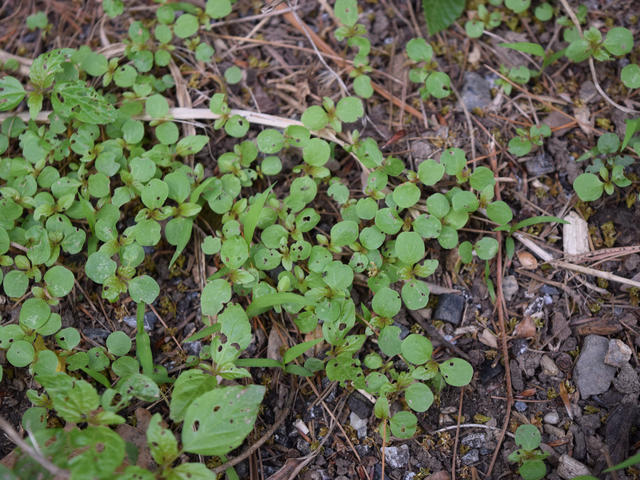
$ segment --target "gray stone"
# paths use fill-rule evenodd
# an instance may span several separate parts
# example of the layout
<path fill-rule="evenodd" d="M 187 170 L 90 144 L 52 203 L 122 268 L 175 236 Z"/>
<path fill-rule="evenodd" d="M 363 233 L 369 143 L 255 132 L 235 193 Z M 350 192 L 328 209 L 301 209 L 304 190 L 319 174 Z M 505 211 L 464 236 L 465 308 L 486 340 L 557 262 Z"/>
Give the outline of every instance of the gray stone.
<path fill-rule="evenodd" d="M 465 305 L 465 301 L 463 296 L 456 294 L 441 294 L 439 298 L 438 304 L 434 314 L 434 319 L 448 322 L 455 325 L 459 325 L 461 321 Z"/>
<path fill-rule="evenodd" d="M 471 449 L 471 450 L 461 457 L 461 462 L 465 465 L 471 465 L 476 463 L 479 462 L 480 458 L 480 453 L 478 449 Z"/>
<path fill-rule="evenodd" d="M 587 79 L 581 86 L 579 93 L 580 100 L 585 103 L 590 103 L 598 98 L 598 93 L 596 89 L 595 84 L 591 81 Z"/>
<path fill-rule="evenodd" d="M 145 313 L 143 322 L 145 331 L 152 331 L 158 319 L 156 315 L 151 311 Z M 136 316 L 128 316 L 123 318 L 123 322 L 128 326 L 132 328 L 137 328 L 137 323 Z"/>
<path fill-rule="evenodd" d="M 542 368 L 544 373 L 549 376 L 555 376 L 559 375 L 560 371 L 556 364 L 551 358 L 546 355 L 543 355 L 540 360 L 540 364 Z"/>
<path fill-rule="evenodd" d="M 556 471 L 559 476 L 565 480 L 569 480 L 581 475 L 591 475 L 591 473 L 585 465 L 571 457 L 565 454 L 560 456 L 558 466 Z"/>
<path fill-rule="evenodd" d="M 462 438 L 461 443 L 472 448 L 481 448 L 485 445 L 486 441 L 486 435 L 483 433 L 472 433 Z"/>
<path fill-rule="evenodd" d="M 628 362 L 631 356 L 632 352 L 631 348 L 622 341 L 618 339 L 610 339 L 607 352 L 604 359 L 605 364 L 615 367 L 620 368 Z"/>
<path fill-rule="evenodd" d="M 521 401 L 516 401 L 514 404 L 514 408 L 519 412 L 525 412 L 527 409 L 528 408 L 526 403 Z"/>
<path fill-rule="evenodd" d="M 630 272 L 636 272 L 640 266 L 640 255 L 638 254 L 632 254 L 627 256 L 623 262 L 623 265 L 626 270 Z"/>
<path fill-rule="evenodd" d="M 82 330 L 85 335 L 89 338 L 93 340 L 98 342 L 103 343 L 106 339 L 111 333 L 110 331 L 102 328 L 86 328 Z"/>
<path fill-rule="evenodd" d="M 559 423 L 560 419 L 560 417 L 557 411 L 551 411 L 546 414 L 543 418 L 544 423 L 552 425 L 555 425 Z"/>
<path fill-rule="evenodd" d="M 533 158 L 525 162 L 525 166 L 527 171 L 530 176 L 535 177 L 545 175 L 554 172 L 556 168 L 553 159 L 549 154 L 542 150 Z"/>
<path fill-rule="evenodd" d="M 516 391 L 522 391 L 524 388 L 524 382 L 522 376 L 522 372 L 518 364 L 517 360 L 511 358 L 510 363 L 510 368 L 512 388 Z"/>
<path fill-rule="evenodd" d="M 614 388 L 618 391 L 625 394 L 635 394 L 640 392 L 640 380 L 637 372 L 629 363 L 625 363 L 616 377 L 613 381 Z"/>
<path fill-rule="evenodd" d="M 359 418 L 363 419 L 367 419 L 370 417 L 372 410 L 372 405 L 364 396 L 357 392 L 354 392 L 349 398 L 347 403 L 351 411 L 356 414 Z"/>
<path fill-rule="evenodd" d="M 506 301 L 510 301 L 515 295 L 518 291 L 519 287 L 515 275 L 509 275 L 504 277 L 502 284 L 502 290 Z"/>
<path fill-rule="evenodd" d="M 357 434 L 358 438 L 363 439 L 367 434 L 367 423 L 368 423 L 367 419 L 363 419 L 358 416 L 355 412 L 350 412 L 350 425 L 353 427 Z"/>
<path fill-rule="evenodd" d="M 464 76 L 464 82 L 461 93 L 461 100 L 468 110 L 472 110 L 476 108 L 483 108 L 489 105 L 492 100 L 489 82 L 480 75 L 474 72 L 466 72 Z"/>
<path fill-rule="evenodd" d="M 392 468 L 398 469 L 403 468 L 407 466 L 409 461 L 409 447 L 406 443 L 398 447 L 394 446 L 390 447 L 386 447 L 384 450 L 385 459 L 388 465 Z"/>
<path fill-rule="evenodd" d="M 566 436 L 565 431 L 555 426 L 549 424 L 545 424 L 543 428 L 545 432 L 546 433 L 556 438 L 557 439 L 563 438 Z"/>
<path fill-rule="evenodd" d="M 585 337 L 582 350 L 574 368 L 574 375 L 581 397 L 585 399 L 592 395 L 596 395 L 606 392 L 609 388 L 616 372 L 615 368 L 604 363 L 604 358 L 607 352 L 609 343 L 606 337 L 595 335 L 589 335 Z"/>

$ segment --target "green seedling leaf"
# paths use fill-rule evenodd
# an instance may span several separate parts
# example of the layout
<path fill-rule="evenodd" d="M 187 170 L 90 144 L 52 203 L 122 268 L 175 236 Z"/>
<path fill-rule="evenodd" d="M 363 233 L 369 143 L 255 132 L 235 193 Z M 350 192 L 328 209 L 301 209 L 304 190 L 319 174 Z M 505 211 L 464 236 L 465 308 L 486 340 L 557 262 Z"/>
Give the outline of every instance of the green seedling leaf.
<path fill-rule="evenodd" d="M 460 17 L 464 10 L 465 4 L 465 0 L 422 0 L 423 11 L 430 35 L 434 35 L 447 28 Z"/>
<path fill-rule="evenodd" d="M 521 476 L 524 480 L 540 480 L 544 478 L 546 474 L 546 466 L 543 460 L 537 459 L 530 460 L 525 460 L 519 468 L 518 471 Z"/>
<path fill-rule="evenodd" d="M 30 298 L 25 301 L 21 308 L 19 316 L 19 321 L 20 325 L 30 330 L 37 330 L 46 323 L 51 315 L 51 311 L 49 305 L 44 300 L 37 298 Z"/>
<path fill-rule="evenodd" d="M 640 463 L 640 451 L 634 455 L 614 466 L 603 471 L 606 472 L 614 471 L 627 468 L 635 465 Z M 572 480 L 576 480 L 575 478 Z"/>
<path fill-rule="evenodd" d="M 112 104 L 109 103 L 106 98 L 91 87 L 87 86 L 83 81 L 68 82 L 56 83 L 51 98 L 53 110 L 61 116 L 67 118 L 73 118 L 77 120 L 88 124 L 99 125 L 113 122 L 116 118 L 116 111 Z"/>
<path fill-rule="evenodd" d="M 48 290 L 51 295 L 55 297 L 63 297 L 70 293 L 74 284 L 74 276 L 72 272 L 63 266 L 58 265 L 51 268 L 45 273 L 44 278 Z"/>
<path fill-rule="evenodd" d="M 396 204 L 401 208 L 407 208 L 411 207 L 417 203 L 420 198 L 421 193 L 419 187 L 409 181 L 398 186 L 394 190 L 393 195 L 393 199 Z"/>
<path fill-rule="evenodd" d="M 499 225 L 507 225 L 513 218 L 513 214 L 511 209 L 507 203 L 503 201 L 495 201 L 487 205 L 486 209 L 488 218 Z"/>
<path fill-rule="evenodd" d="M 141 275 L 134 278 L 129 282 L 128 287 L 129 293 L 134 302 L 139 303 L 144 303 L 149 304 L 153 303 L 159 294 L 160 290 L 159 286 L 153 278 L 147 275 Z"/>
<path fill-rule="evenodd" d="M 293 346 L 286 351 L 283 356 L 283 362 L 285 365 L 291 362 L 303 354 L 303 353 L 312 348 L 324 339 L 318 338 L 320 339 L 309 340 Z"/>
<path fill-rule="evenodd" d="M 505 6 L 514 12 L 514 13 L 519 14 L 523 12 L 529 8 L 531 0 L 505 0 Z"/>
<path fill-rule="evenodd" d="M 289 304 L 300 307 L 314 304 L 313 300 L 307 298 L 293 293 L 285 292 L 281 292 L 279 293 L 267 294 L 254 299 L 247 309 L 246 311 L 248 316 L 251 317 L 258 315 L 266 311 L 272 307 Z"/>
<path fill-rule="evenodd" d="M 375 313 L 386 318 L 392 318 L 400 311 L 401 305 L 401 301 L 398 292 L 387 287 L 383 287 L 376 292 L 372 301 L 372 307 Z"/>
<path fill-rule="evenodd" d="M 175 460 L 178 455 L 178 448 L 176 439 L 171 431 L 162 425 L 162 416 L 156 412 L 151 419 L 147 431 L 147 440 L 151 455 L 157 464 L 161 466 L 169 465 Z"/>
<path fill-rule="evenodd" d="M 187 409 L 192 402 L 201 395 L 212 390 L 217 387 L 217 380 L 212 376 L 198 369 L 183 371 L 174 384 L 171 400 L 170 409 L 170 418 L 177 423 L 183 420 Z"/>
<path fill-rule="evenodd" d="M 551 216 L 535 216 L 521 221 L 517 223 L 512 227 L 512 231 L 514 231 L 531 226 L 536 224 L 545 223 L 556 223 L 565 224 L 570 223 L 565 220 L 557 217 Z"/>
<path fill-rule="evenodd" d="M 489 260 L 493 258 L 497 254 L 499 247 L 499 243 L 495 238 L 491 237 L 485 237 L 476 242 L 475 247 L 476 252 L 479 258 L 483 260 Z"/>
<path fill-rule="evenodd" d="M 407 42 L 406 49 L 407 53 L 410 59 L 416 62 L 424 61 L 425 62 L 430 62 L 432 58 L 433 54 L 433 50 L 431 46 L 422 38 L 414 38 Z"/>
<path fill-rule="evenodd" d="M 422 281 L 414 279 L 404 284 L 401 290 L 401 297 L 406 307 L 411 310 L 416 310 L 424 308 L 427 304 L 429 299 L 429 294 L 430 292 L 427 284 Z"/>
<path fill-rule="evenodd" d="M 244 439 L 251 431 L 257 416 L 258 410 L 266 389 L 262 386 L 251 385 L 246 387 L 237 386 L 221 387 L 206 393 L 196 398 L 186 411 L 182 435 L 183 448 L 186 452 L 204 455 L 224 455 L 241 444 Z"/>
<path fill-rule="evenodd" d="M 205 13 L 214 19 L 222 18 L 226 16 L 230 13 L 232 9 L 230 0 L 207 0 Z"/>
<path fill-rule="evenodd" d="M 402 341 L 401 350 L 402 355 L 405 360 L 415 365 L 421 365 L 430 360 L 433 350 L 433 346 L 429 339 L 419 334 L 411 334 Z"/>
<path fill-rule="evenodd" d="M 397 237 L 395 245 L 395 254 L 400 261 L 408 265 L 412 265 L 420 261 L 425 256 L 425 246 L 424 241 L 418 233 L 414 232 L 402 232 Z"/>
<path fill-rule="evenodd" d="M 336 114 L 341 121 L 347 123 L 352 123 L 356 121 L 364 115 L 364 109 L 362 100 L 356 97 L 344 97 L 338 101 L 336 108 Z"/>
<path fill-rule="evenodd" d="M 167 477 L 167 480 L 216 480 L 216 475 L 208 469 L 206 465 L 202 463 L 193 463 L 189 462 L 181 464 L 176 467 L 171 469 Z M 233 470 L 233 468 L 227 470 L 227 478 L 232 479 L 228 473 Z"/>
<path fill-rule="evenodd" d="M 78 330 L 72 327 L 68 327 L 63 329 L 56 333 L 55 337 L 58 344 L 63 350 L 70 351 L 74 349 L 80 342 L 81 338 Z"/>
<path fill-rule="evenodd" d="M 11 110 L 18 106 L 25 96 L 26 93 L 20 81 L 11 76 L 6 76 L 0 79 L 0 111 L 6 111 Z"/>
<path fill-rule="evenodd" d="M 417 417 L 412 413 L 405 411 L 398 411 L 390 420 L 391 433 L 398 438 L 405 439 L 413 437 L 417 430 Z"/>
<path fill-rule="evenodd" d="M 32 344 L 24 340 L 19 340 L 12 343 L 6 353 L 7 362 L 16 367 L 25 367 L 31 363 L 34 359 L 35 351 Z"/>
<path fill-rule="evenodd" d="M 422 183 L 428 186 L 434 185 L 441 180 L 444 174 L 445 170 L 444 166 L 432 159 L 428 159 L 419 164 L 418 170 L 418 177 Z"/>
<path fill-rule="evenodd" d="M 225 279 L 215 279 L 215 280 L 208 282 L 203 290 L 201 298 L 202 313 L 203 315 L 216 316 L 222 309 L 224 304 L 230 301 L 231 297 L 231 287 Z"/>
<path fill-rule="evenodd" d="M 640 66 L 634 63 L 624 66 L 621 72 L 621 79 L 623 83 L 627 88 L 634 89 L 640 88 Z"/>
<path fill-rule="evenodd" d="M 25 273 L 19 270 L 13 270 L 4 275 L 3 284 L 4 290 L 6 295 L 11 298 L 18 298 L 25 294 L 29 285 L 29 279 Z"/>
<path fill-rule="evenodd" d="M 350 245 L 357 240 L 359 232 L 357 222 L 346 220 L 336 224 L 332 227 L 330 232 L 332 245 L 338 247 Z"/>
<path fill-rule="evenodd" d="M 427 385 L 423 383 L 417 382 L 410 385 L 405 392 L 405 398 L 409 407 L 416 412 L 424 412 L 428 410 L 433 403 L 434 399 L 434 395 Z"/>
<path fill-rule="evenodd" d="M 174 27 L 174 31 L 177 36 L 182 39 L 187 38 L 197 33 L 199 26 L 198 18 L 193 15 L 185 13 L 178 18 L 175 23 Z"/>
<path fill-rule="evenodd" d="M 258 135 L 257 139 L 257 144 L 260 151 L 266 154 L 274 154 L 279 152 L 284 146 L 284 138 L 282 134 L 278 130 L 269 128 L 264 130 Z"/>
<path fill-rule="evenodd" d="M 68 422 L 79 423 L 87 420 L 92 411 L 96 410 L 100 403 L 98 395 L 94 387 L 84 380 L 72 378 L 61 372 L 51 375 L 38 375 L 36 379 L 46 390 L 58 415 Z"/>
<path fill-rule="evenodd" d="M 82 475 L 88 478 L 109 477 L 122 462 L 125 456 L 125 442 L 120 435 L 109 428 L 102 426 L 90 426 L 85 429 L 73 429 L 69 435 L 70 444 L 80 452 L 69 461 L 70 468 L 74 477 Z M 83 472 L 80 475 L 76 472 Z"/>
<path fill-rule="evenodd" d="M 440 364 L 439 368 L 445 382 L 450 385 L 458 387 L 461 387 L 469 384 L 473 376 L 473 367 L 465 360 L 457 358 L 452 358 Z"/>
<path fill-rule="evenodd" d="M 335 14 L 341 22 L 345 25 L 349 27 L 353 27 L 356 23 L 358 19 L 358 9 L 356 0 L 337 0 L 335 4 L 334 9 Z"/>
<path fill-rule="evenodd" d="M 394 356 L 401 353 L 401 341 L 399 337 L 401 331 L 399 327 L 395 326 L 386 326 L 381 330 L 378 343 L 381 352 L 390 357 Z"/>
<path fill-rule="evenodd" d="M 251 244 L 257 224 L 266 201 L 273 187 L 271 185 L 266 191 L 257 195 L 247 214 L 242 220 L 244 232 L 244 237 L 248 246 Z"/>
<path fill-rule="evenodd" d="M 311 130 L 317 131 L 323 129 L 328 123 L 329 119 L 324 109 L 320 106 L 315 105 L 306 109 L 301 118 L 301 120 L 305 127 Z"/>
<path fill-rule="evenodd" d="M 622 56 L 628 54 L 633 48 L 633 34 L 627 28 L 621 27 L 613 27 L 607 33 L 603 45 L 610 53 L 616 56 Z"/>
<path fill-rule="evenodd" d="M 540 445 L 541 439 L 541 435 L 538 429 L 534 425 L 527 424 L 518 426 L 515 435 L 515 443 L 523 449 L 528 451 L 532 451 L 536 449 Z"/>
<path fill-rule="evenodd" d="M 585 173 L 578 176 L 573 183 L 573 187 L 581 201 L 594 201 L 601 197 L 604 189 L 604 184 L 595 174 L 589 173 Z"/>
<path fill-rule="evenodd" d="M 208 143 L 209 137 L 205 135 L 190 135 L 192 136 L 185 137 L 180 140 L 176 146 L 176 154 L 185 157 L 190 155 L 194 155 L 201 151 Z"/>
<path fill-rule="evenodd" d="M 123 356 L 128 354 L 131 348 L 132 344 L 131 340 L 127 334 L 121 331 L 117 331 L 111 333 L 106 340 L 106 344 L 108 351 L 112 354 L 116 356 Z"/>

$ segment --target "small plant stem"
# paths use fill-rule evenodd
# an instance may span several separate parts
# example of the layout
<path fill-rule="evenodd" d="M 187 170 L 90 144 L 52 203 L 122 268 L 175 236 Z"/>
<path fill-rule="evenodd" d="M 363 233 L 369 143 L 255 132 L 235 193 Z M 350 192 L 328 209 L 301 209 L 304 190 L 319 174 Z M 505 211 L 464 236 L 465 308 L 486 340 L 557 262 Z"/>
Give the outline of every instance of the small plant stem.
<path fill-rule="evenodd" d="M 464 386 L 460 390 L 460 395 L 458 413 L 456 425 L 456 432 L 453 451 L 452 457 L 451 478 L 452 480 L 456 480 L 456 458 L 459 439 L 461 421 L 462 413 L 463 400 L 464 396 Z"/>
<path fill-rule="evenodd" d="M 8 421 L 4 417 L 0 416 L 0 427 L 9 439 L 46 470 L 57 478 L 60 479 L 66 479 L 70 477 L 70 473 L 66 470 L 60 468 L 45 457 L 34 448 L 28 445 L 20 436 Z"/>
<path fill-rule="evenodd" d="M 632 115 L 640 114 L 639 110 L 631 109 L 617 103 L 607 95 L 607 94 L 602 88 L 598 80 L 593 57 L 589 56 L 588 62 L 594 85 L 600 95 L 607 103 L 625 113 Z M 582 38 L 583 36 L 582 29 L 579 20 L 566 0 L 559 0 L 568 15 L 571 19 L 579 33 Z"/>
<path fill-rule="evenodd" d="M 386 417 L 383 421 L 382 431 L 383 435 L 382 438 L 381 457 L 381 479 L 384 480 L 385 476 L 385 460 L 386 438 L 386 430 L 387 420 Z"/>
<path fill-rule="evenodd" d="M 137 304 L 137 315 L 136 352 L 138 359 L 139 360 L 145 375 L 151 375 L 153 372 L 153 366 L 152 355 L 150 345 L 150 340 L 149 336 L 144 329 L 144 322 L 145 304 L 141 302 Z"/>
<path fill-rule="evenodd" d="M 514 400 L 513 399 L 509 361 L 509 355 L 507 343 L 507 333 L 504 315 L 504 297 L 502 289 L 502 232 L 498 232 L 497 236 L 498 246 L 498 252 L 496 258 L 496 279 L 497 293 L 496 306 L 498 314 L 502 355 L 505 369 L 505 377 L 507 397 L 507 401 L 505 417 L 501 431 L 488 469 L 486 474 L 486 478 L 491 478 L 491 473 L 496 461 L 509 424 L 511 411 Z M 492 154 L 490 158 L 490 163 L 495 176 L 498 174 L 498 165 L 493 142 L 490 147 Z M 496 183 L 496 200 L 501 200 L 500 183 Z"/>

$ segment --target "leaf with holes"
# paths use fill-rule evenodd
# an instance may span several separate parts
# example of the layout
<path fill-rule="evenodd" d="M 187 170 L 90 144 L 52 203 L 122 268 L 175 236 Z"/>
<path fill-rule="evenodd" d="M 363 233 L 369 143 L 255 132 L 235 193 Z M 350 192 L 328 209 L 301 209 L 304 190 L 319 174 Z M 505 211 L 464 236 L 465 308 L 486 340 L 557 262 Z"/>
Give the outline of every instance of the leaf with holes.
<path fill-rule="evenodd" d="M 253 428 L 258 412 L 259 407 L 266 390 L 263 386 L 250 385 L 246 387 L 239 386 L 221 387 L 206 393 L 197 398 L 187 409 L 182 434 L 183 447 L 186 452 L 204 455 L 210 455 L 221 456 L 238 447 Z"/>
<path fill-rule="evenodd" d="M 147 430 L 147 440 L 151 455 L 158 465 L 162 466 L 170 464 L 178 455 L 177 441 L 172 432 L 161 424 L 162 420 L 162 416 L 156 412 L 152 417 Z"/>
<path fill-rule="evenodd" d="M 473 376 L 473 367 L 465 360 L 458 358 L 452 358 L 439 365 L 440 371 L 446 383 L 452 386 L 461 387 L 469 384 Z"/>

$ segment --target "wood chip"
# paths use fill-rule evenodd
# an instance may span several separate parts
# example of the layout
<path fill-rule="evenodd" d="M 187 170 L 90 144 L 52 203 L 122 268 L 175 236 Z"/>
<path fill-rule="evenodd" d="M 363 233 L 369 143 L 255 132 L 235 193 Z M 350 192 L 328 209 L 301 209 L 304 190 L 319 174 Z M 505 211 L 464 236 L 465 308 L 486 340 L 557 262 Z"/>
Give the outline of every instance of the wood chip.
<path fill-rule="evenodd" d="M 572 211 L 563 219 L 570 223 L 563 225 L 563 248 L 565 255 L 573 256 L 574 255 L 580 255 L 589 252 L 589 242 L 588 225 L 586 221 L 579 216 L 576 212 Z"/>
<path fill-rule="evenodd" d="M 517 256 L 522 268 L 529 270 L 535 270 L 538 266 L 538 262 L 536 258 L 530 253 L 526 251 L 517 251 Z"/>

